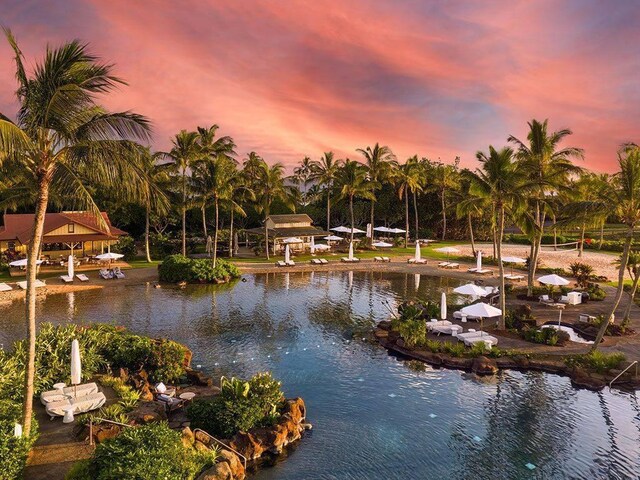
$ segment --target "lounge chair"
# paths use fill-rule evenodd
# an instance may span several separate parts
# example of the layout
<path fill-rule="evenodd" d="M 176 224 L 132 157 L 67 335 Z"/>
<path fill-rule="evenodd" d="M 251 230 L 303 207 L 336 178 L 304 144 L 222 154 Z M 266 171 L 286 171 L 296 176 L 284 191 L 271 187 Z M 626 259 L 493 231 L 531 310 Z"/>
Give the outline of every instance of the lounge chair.
<path fill-rule="evenodd" d="M 95 394 L 99 392 L 97 384 L 93 382 L 75 386 L 71 386 L 63 388 L 62 391 L 58 390 L 47 391 L 42 393 L 40 396 L 41 403 L 46 406 L 47 404 L 56 402 L 67 399 L 70 396 L 74 396 L 78 397 Z"/>
<path fill-rule="evenodd" d="M 443 268 L 450 269 L 459 269 L 460 265 L 457 263 L 449 263 Z"/>
<path fill-rule="evenodd" d="M 464 320 L 465 318 L 468 320 L 479 320 L 479 317 L 476 317 L 462 314 L 461 311 L 457 311 L 453 312 L 453 318 L 455 319 Z"/>
<path fill-rule="evenodd" d="M 186 404 L 184 399 L 177 398 L 164 394 L 158 394 L 155 400 L 163 404 L 167 413 L 170 413 L 181 408 Z"/>
<path fill-rule="evenodd" d="M 446 268 L 450 263 L 451 262 L 440 262 L 439 264 L 438 262 L 438 267 L 442 268 Z"/>
<path fill-rule="evenodd" d="M 426 264 L 428 260 L 424 259 L 419 259 L 411 258 L 406 261 L 410 264 Z"/>
<path fill-rule="evenodd" d="M 489 269 L 481 269 L 479 270 L 475 268 L 471 269 L 468 269 L 468 272 L 478 274 L 480 275 L 493 274 L 493 270 Z"/>
<path fill-rule="evenodd" d="M 12 287 L 5 283 L 0 283 L 0 292 L 4 292 L 13 290 Z"/>
<path fill-rule="evenodd" d="M 319 260 L 321 259 L 311 259 L 310 262 L 311 264 L 320 265 L 323 263 Z"/>
<path fill-rule="evenodd" d="M 545 294 L 539 297 L 539 302 L 542 303 L 553 303 L 553 299 L 550 298 L 549 295 Z"/>
<path fill-rule="evenodd" d="M 426 322 L 426 326 L 427 330 L 432 330 L 437 327 L 447 326 L 451 326 L 452 324 L 453 323 L 447 320 L 443 320 L 431 319 L 430 321 Z"/>
<path fill-rule="evenodd" d="M 287 266 L 287 265 L 284 261 L 280 260 L 275 262 L 275 266 L 279 267 L 283 267 Z"/>
<path fill-rule="evenodd" d="M 438 325 L 440 326 L 435 326 L 431 329 L 434 333 L 438 335 L 442 334 L 455 336 L 463 331 L 463 327 L 458 325 Z"/>
<path fill-rule="evenodd" d="M 68 275 L 61 275 L 60 278 L 64 283 L 72 283 L 74 278 Z"/>
<path fill-rule="evenodd" d="M 123 279 L 125 278 L 125 274 L 123 273 L 119 267 L 115 269 L 114 270 L 113 275 L 114 273 L 115 278 L 119 279 Z"/>
<path fill-rule="evenodd" d="M 341 262 L 350 263 L 356 263 L 360 261 L 360 259 L 356 257 L 354 257 L 351 259 L 350 259 L 347 257 L 342 257 L 341 260 Z"/>
<path fill-rule="evenodd" d="M 52 417 L 59 416 L 64 416 L 66 412 L 66 407 L 73 406 L 73 412 L 74 414 L 87 412 L 101 408 L 106 403 L 106 396 L 101 392 L 91 394 L 82 396 L 71 397 L 64 400 L 47 404 L 45 408 L 48 415 Z"/>
<path fill-rule="evenodd" d="M 35 284 L 35 288 L 38 288 L 46 286 L 46 284 L 43 280 L 36 279 Z M 26 290 L 27 288 L 27 281 L 19 281 L 21 282 L 17 282 L 17 284 L 21 289 Z"/>
<path fill-rule="evenodd" d="M 113 272 L 110 271 L 105 269 L 101 269 L 99 272 L 99 276 L 103 279 L 107 280 L 108 279 L 112 279 L 113 277 Z"/>
<path fill-rule="evenodd" d="M 559 298 L 559 303 L 563 303 L 568 304 L 570 303 L 569 297 L 566 295 L 561 295 L 560 300 Z"/>
<path fill-rule="evenodd" d="M 87 282 L 89 281 L 89 277 L 87 275 L 83 274 L 76 274 L 76 278 L 77 278 L 82 282 Z"/>
<path fill-rule="evenodd" d="M 329 264 L 328 260 L 327 260 L 323 258 L 322 258 L 318 260 L 320 261 L 320 263 L 324 265 L 325 264 Z"/>
<path fill-rule="evenodd" d="M 467 346 L 472 346 L 478 343 L 484 343 L 487 348 L 489 349 L 492 347 L 497 345 L 498 341 L 496 337 L 486 334 L 480 336 L 476 336 L 468 338 L 463 339 L 464 344 Z"/>
<path fill-rule="evenodd" d="M 521 275 L 513 274 L 509 274 L 504 276 L 505 279 L 515 281 L 523 280 L 525 276 Z"/>
<path fill-rule="evenodd" d="M 373 256 L 373 261 L 376 262 L 381 262 L 383 261 L 382 257 L 378 256 L 374 257 Z"/>
<path fill-rule="evenodd" d="M 295 262 L 290 260 L 289 262 L 284 262 L 285 264 L 285 266 L 294 266 L 296 265 Z"/>

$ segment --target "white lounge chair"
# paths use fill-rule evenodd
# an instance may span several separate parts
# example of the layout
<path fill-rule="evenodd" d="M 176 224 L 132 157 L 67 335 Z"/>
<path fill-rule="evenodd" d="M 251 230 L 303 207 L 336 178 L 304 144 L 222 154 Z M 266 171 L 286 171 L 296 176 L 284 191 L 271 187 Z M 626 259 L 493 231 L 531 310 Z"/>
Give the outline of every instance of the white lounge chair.
<path fill-rule="evenodd" d="M 569 302 L 569 297 L 566 295 L 561 295 L 560 300 L 559 298 L 559 303 L 564 303 L 568 304 Z"/>
<path fill-rule="evenodd" d="M 438 326 L 434 326 L 431 330 L 438 335 L 442 334 L 455 336 L 463 331 L 463 327 L 459 325 L 440 325 Z"/>
<path fill-rule="evenodd" d="M 463 339 L 464 344 L 467 346 L 472 346 L 478 343 L 483 342 L 488 349 L 492 347 L 497 345 L 498 341 L 497 338 L 487 334 L 483 335 Z"/>
<path fill-rule="evenodd" d="M 427 330 L 432 330 L 436 327 L 445 326 L 451 326 L 452 324 L 453 323 L 447 320 L 443 320 L 431 319 L 430 321 L 426 322 L 426 326 Z"/>
<path fill-rule="evenodd" d="M 411 258 L 407 260 L 407 263 L 412 264 L 426 264 L 428 260 L 424 259 L 420 259 L 418 260 L 414 258 Z"/>
<path fill-rule="evenodd" d="M 125 274 L 123 273 L 119 267 L 115 269 L 114 270 L 113 275 L 114 273 L 115 278 L 119 279 L 123 279 L 125 278 Z"/>
<path fill-rule="evenodd" d="M 110 271 L 105 269 L 101 269 L 99 272 L 99 276 L 103 279 L 107 280 L 108 279 L 112 279 L 113 277 L 113 273 Z"/>
<path fill-rule="evenodd" d="M 286 264 L 283 260 L 279 260 L 275 262 L 275 266 L 280 267 L 285 267 L 286 265 Z"/>
<path fill-rule="evenodd" d="M 323 263 L 319 260 L 321 259 L 311 259 L 310 262 L 311 264 L 320 265 Z"/>
<path fill-rule="evenodd" d="M 442 268 L 446 268 L 450 263 L 451 262 L 440 262 L 439 264 L 438 262 L 438 267 Z"/>
<path fill-rule="evenodd" d="M 285 262 L 285 266 L 294 266 L 296 265 L 295 262 L 290 260 L 289 262 Z"/>
<path fill-rule="evenodd" d="M 41 403 L 46 406 L 48 404 L 61 401 L 66 399 L 70 396 L 80 397 L 95 394 L 99 392 L 99 389 L 97 384 L 93 382 L 74 386 L 65 387 L 61 390 L 55 390 L 43 392 L 40 396 Z"/>
<path fill-rule="evenodd" d="M 459 269 L 460 265 L 457 263 L 449 263 L 443 268 L 450 269 Z"/>
<path fill-rule="evenodd" d="M 323 258 L 319 259 L 320 263 L 323 264 L 329 264 L 328 260 L 327 260 Z"/>
<path fill-rule="evenodd" d="M 476 317 L 467 315 L 465 315 L 460 311 L 456 311 L 454 312 L 453 313 L 453 318 L 455 319 L 464 320 L 465 318 L 468 320 L 479 320 L 480 317 Z"/>
<path fill-rule="evenodd" d="M 82 282 L 87 282 L 89 281 L 89 277 L 85 274 L 76 274 L 76 278 L 77 278 Z"/>
<path fill-rule="evenodd" d="M 46 413 L 52 417 L 59 416 L 64 416 L 66 412 L 66 407 L 73 406 L 73 412 L 74 414 L 87 412 L 98 409 L 104 405 L 106 401 L 106 396 L 101 392 L 100 392 L 87 395 L 74 397 L 58 402 L 53 402 L 46 405 Z"/>
<path fill-rule="evenodd" d="M 73 277 L 66 275 L 61 275 L 60 278 L 63 282 L 68 283 L 72 283 L 73 281 Z"/>
<path fill-rule="evenodd" d="M 487 269 L 483 269 L 479 270 L 477 269 L 473 269 L 473 273 L 481 275 L 493 274 L 493 270 Z M 468 270 L 471 271 L 471 270 L 472 269 Z"/>
<path fill-rule="evenodd" d="M 5 283 L 0 283 L 0 292 L 4 292 L 13 290 L 12 287 Z"/>
<path fill-rule="evenodd" d="M 350 263 L 356 263 L 360 261 L 360 259 L 356 257 L 354 257 L 351 259 L 350 259 L 347 257 L 342 257 L 341 260 L 341 262 Z"/>
<path fill-rule="evenodd" d="M 550 298 L 549 295 L 545 294 L 539 297 L 539 302 L 542 303 L 552 303 L 553 301 L 554 300 Z"/>
<path fill-rule="evenodd" d="M 513 274 L 509 274 L 504 276 L 505 279 L 510 280 L 516 281 L 523 280 L 525 276 L 521 275 Z"/>
<path fill-rule="evenodd" d="M 46 284 L 43 280 L 36 279 L 35 284 L 35 288 L 38 288 L 46 286 Z M 27 288 L 27 281 L 19 281 L 21 282 L 17 282 L 17 284 L 21 289 L 26 290 Z"/>

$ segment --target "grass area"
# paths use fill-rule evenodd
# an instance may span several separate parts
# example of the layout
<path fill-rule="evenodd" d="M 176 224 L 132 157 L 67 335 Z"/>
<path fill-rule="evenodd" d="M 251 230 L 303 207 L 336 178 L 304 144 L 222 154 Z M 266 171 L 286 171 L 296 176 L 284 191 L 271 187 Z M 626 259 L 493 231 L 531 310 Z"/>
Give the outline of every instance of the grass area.
<path fill-rule="evenodd" d="M 139 268 L 143 268 L 156 267 L 161 263 L 163 263 L 159 260 L 152 260 L 152 262 L 147 262 L 145 257 L 136 257 L 136 259 L 126 262 L 134 269 Z"/>

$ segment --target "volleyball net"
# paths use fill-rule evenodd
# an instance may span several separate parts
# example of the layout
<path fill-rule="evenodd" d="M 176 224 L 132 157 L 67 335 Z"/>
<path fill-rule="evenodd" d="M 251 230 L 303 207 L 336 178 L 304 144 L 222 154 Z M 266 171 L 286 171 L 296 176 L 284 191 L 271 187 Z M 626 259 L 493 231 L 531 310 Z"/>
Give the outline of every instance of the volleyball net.
<path fill-rule="evenodd" d="M 575 240 L 574 242 L 570 242 L 558 244 L 543 244 L 539 247 L 541 251 L 573 251 L 577 250 L 580 242 Z"/>

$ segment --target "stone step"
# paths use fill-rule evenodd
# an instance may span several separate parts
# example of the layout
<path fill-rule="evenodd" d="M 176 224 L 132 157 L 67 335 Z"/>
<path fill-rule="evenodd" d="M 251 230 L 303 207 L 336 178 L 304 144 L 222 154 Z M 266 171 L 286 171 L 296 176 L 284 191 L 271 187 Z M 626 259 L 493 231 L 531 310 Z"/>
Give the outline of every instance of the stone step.
<path fill-rule="evenodd" d="M 35 446 L 31 451 L 28 461 L 28 466 L 33 466 L 50 464 L 80 460 L 85 459 L 90 457 L 95 447 L 91 446 L 84 442 L 71 442 L 49 445 Z"/>

